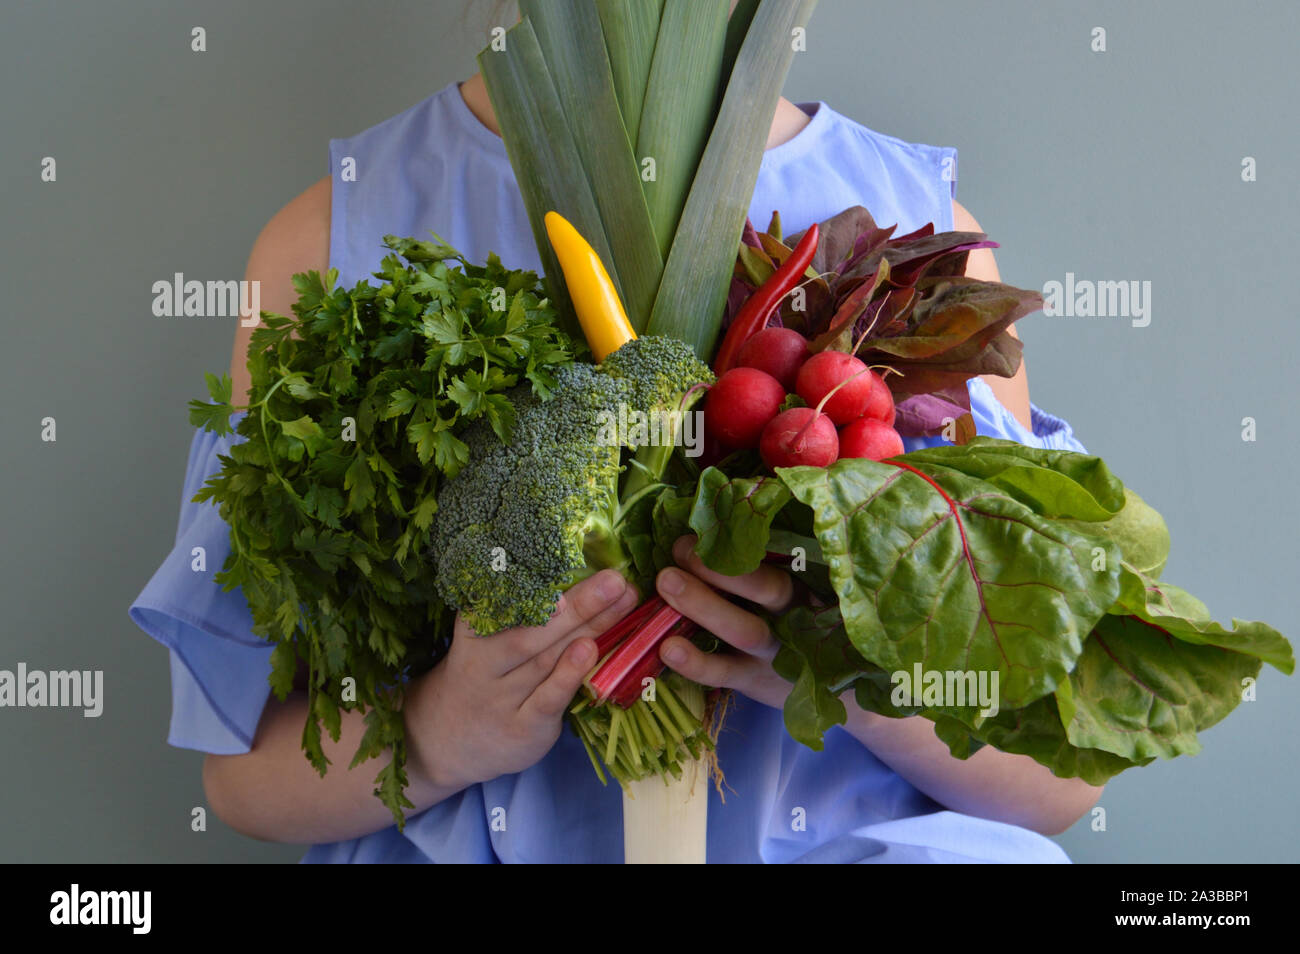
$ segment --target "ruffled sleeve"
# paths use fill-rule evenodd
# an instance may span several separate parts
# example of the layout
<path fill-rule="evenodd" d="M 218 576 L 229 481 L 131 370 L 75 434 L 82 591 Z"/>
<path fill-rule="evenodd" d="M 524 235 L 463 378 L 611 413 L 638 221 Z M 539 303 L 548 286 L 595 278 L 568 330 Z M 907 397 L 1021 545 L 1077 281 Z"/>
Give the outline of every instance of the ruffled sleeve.
<path fill-rule="evenodd" d="M 969 383 L 972 412 L 977 434 L 1016 441 L 1027 446 L 1087 453 L 1086 448 L 1077 438 L 1068 422 L 1041 409 L 1030 403 L 1032 431 L 1028 430 L 995 396 L 987 383 L 982 378 L 974 377 Z"/>
<path fill-rule="evenodd" d="M 220 570 L 230 550 L 229 529 L 213 503 L 192 503 L 192 497 L 222 465 L 217 457 L 243 438 L 198 430 L 193 437 L 185 476 L 175 545 L 128 610 L 132 621 L 170 650 L 173 706 L 168 744 L 215 754 L 241 754 L 249 751 L 270 690 L 269 683 L 271 645 L 251 632 L 252 617 L 240 588 L 226 592 L 212 577 Z"/>

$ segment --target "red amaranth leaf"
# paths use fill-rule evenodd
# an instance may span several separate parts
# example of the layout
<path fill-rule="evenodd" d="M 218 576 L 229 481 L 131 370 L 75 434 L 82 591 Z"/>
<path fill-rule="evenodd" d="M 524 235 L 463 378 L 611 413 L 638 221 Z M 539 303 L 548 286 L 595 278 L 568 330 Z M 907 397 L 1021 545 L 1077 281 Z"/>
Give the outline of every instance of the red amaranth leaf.
<path fill-rule="evenodd" d="M 866 208 L 852 207 L 819 224 L 821 238 L 811 266 L 820 277 L 803 282 L 801 300 L 789 295 L 768 324 L 794 328 L 809 338 L 811 350 L 852 350 L 869 365 L 889 367 L 900 373 L 886 377 L 897 404 L 912 396 L 956 389 L 978 375 L 1014 376 L 1020 364 L 1020 343 L 1005 331 L 1016 321 L 1041 307 L 1043 298 L 1036 292 L 964 276 L 969 253 L 976 249 L 998 247 L 983 232 L 935 232 L 932 222 L 904 235 L 894 236 L 898 226 L 879 227 Z M 727 304 L 728 324 L 767 267 L 782 261 L 805 232 L 797 232 L 782 241 L 749 226 Z M 923 426 L 932 433 L 934 422 L 927 421 Z"/>

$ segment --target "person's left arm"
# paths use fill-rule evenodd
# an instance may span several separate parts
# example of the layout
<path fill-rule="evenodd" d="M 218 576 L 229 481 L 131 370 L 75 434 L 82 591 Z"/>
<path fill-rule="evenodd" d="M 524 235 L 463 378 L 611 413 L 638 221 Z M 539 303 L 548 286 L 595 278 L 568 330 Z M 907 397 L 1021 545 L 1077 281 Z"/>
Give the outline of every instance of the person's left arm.
<path fill-rule="evenodd" d="M 987 745 L 966 760 L 956 759 L 933 731 L 933 723 L 919 716 L 893 720 L 859 708 L 850 690 L 840 695 L 849 715 L 844 728 L 889 767 L 933 799 L 957 812 L 1018 825 L 1048 835 L 1065 831 L 1094 805 L 1104 790 L 1077 779 L 1061 779 L 1029 757 L 1000 752 Z M 703 684 L 732 689 L 773 708 L 781 708 L 792 686 L 771 669 L 779 644 L 762 618 L 723 597 L 718 591 L 738 596 L 772 613 L 784 609 L 794 596 L 794 582 L 784 570 L 765 566 L 745 576 L 730 577 L 708 570 L 693 552 L 694 537 L 683 537 L 675 551 L 676 561 L 687 573 L 668 568 L 659 575 L 658 590 L 672 606 L 726 642 L 735 652 L 704 654 L 687 639 L 672 638 L 660 650 L 665 663 L 684 676 Z M 1027 381 L 1023 363 L 1013 378 L 983 376 L 996 397 L 1027 428 L 1032 429 Z M 992 250 L 979 248 L 969 255 L 966 275 L 990 281 L 1001 281 Z M 984 231 L 966 209 L 953 200 L 955 231 Z"/>

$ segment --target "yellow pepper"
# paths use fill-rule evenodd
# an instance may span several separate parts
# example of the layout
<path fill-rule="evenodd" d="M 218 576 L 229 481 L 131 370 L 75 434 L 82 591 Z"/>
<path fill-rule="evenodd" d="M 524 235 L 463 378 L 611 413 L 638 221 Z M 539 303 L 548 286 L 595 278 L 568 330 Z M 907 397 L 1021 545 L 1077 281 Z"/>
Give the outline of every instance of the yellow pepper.
<path fill-rule="evenodd" d="M 616 289 L 598 255 L 571 223 L 554 211 L 550 211 L 543 217 L 549 238 L 563 272 L 568 290 L 581 326 L 596 361 L 600 362 L 624 344 L 636 338 Z"/>

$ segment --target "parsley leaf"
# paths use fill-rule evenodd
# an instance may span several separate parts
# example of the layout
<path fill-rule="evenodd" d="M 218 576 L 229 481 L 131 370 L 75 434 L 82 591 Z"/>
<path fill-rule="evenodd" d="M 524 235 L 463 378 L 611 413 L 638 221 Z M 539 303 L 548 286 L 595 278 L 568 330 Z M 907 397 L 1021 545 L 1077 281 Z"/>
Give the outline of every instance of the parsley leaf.
<path fill-rule="evenodd" d="M 435 665 L 448 646 L 454 615 L 435 595 L 429 536 L 440 479 L 454 474 L 469 460 L 467 447 L 457 434 L 475 418 L 485 417 L 502 442 L 511 439 L 516 412 L 506 392 L 526 380 L 536 395 L 548 398 L 554 372 L 585 346 L 563 332 L 534 272 L 506 270 L 494 254 L 484 266 L 473 265 L 447 243 L 385 236 L 386 255 L 374 280 L 343 289 L 335 269 L 293 275 L 297 295 L 292 318 L 265 312 L 251 336 L 247 364 L 252 382 L 247 406 L 233 405 L 230 375 L 205 375 L 210 402 L 190 401 L 189 418 L 197 428 L 241 437 L 193 500 L 217 505 L 231 532 L 232 550 L 216 579 L 225 589 L 240 587 L 249 605 L 254 631 L 272 643 L 270 685 L 283 700 L 306 669 L 309 714 L 302 738 L 305 755 L 321 775 L 329 765 L 321 746 L 322 731 L 337 740 L 343 710 L 365 711 L 366 731 L 352 764 L 392 753 L 375 780 L 375 792 L 403 827 L 407 778 L 402 693 L 404 683 Z"/>

